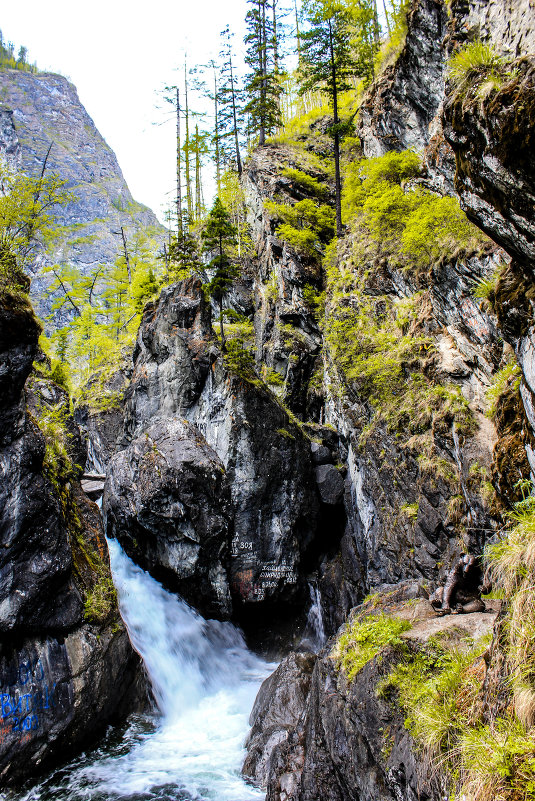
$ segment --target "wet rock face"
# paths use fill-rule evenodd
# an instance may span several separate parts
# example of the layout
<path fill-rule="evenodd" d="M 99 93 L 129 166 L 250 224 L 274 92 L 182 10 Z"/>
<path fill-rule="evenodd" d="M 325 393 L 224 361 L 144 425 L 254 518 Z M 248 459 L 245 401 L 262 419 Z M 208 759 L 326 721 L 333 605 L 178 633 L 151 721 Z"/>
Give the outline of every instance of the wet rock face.
<path fill-rule="evenodd" d="M 305 653 L 292 653 L 283 660 L 275 672 L 263 682 L 254 704 L 250 719 L 251 729 L 246 742 L 247 756 L 241 773 L 256 785 L 265 789 L 274 772 L 274 767 L 271 763 L 272 758 L 276 757 L 277 747 L 288 739 L 289 734 L 297 727 L 304 713 L 310 688 L 311 677 L 316 659 L 315 654 Z"/>
<path fill-rule="evenodd" d="M 4 641 L 0 650 L 0 683 L 2 719 L 0 723 L 0 779 L 2 783 L 20 782 L 58 761 L 66 759 L 103 732 L 109 723 L 123 719 L 141 704 L 146 692 L 138 658 L 132 648 L 123 623 L 119 619 L 97 629 L 88 623 L 77 627 L 63 638 L 44 634 L 15 644 Z"/>
<path fill-rule="evenodd" d="M 492 93 L 481 103 L 476 93 L 467 98 L 458 92 L 448 96 L 444 105 L 443 120 L 445 137 L 455 152 L 457 167 L 455 186 L 464 209 L 473 221 L 522 264 L 535 263 L 535 223 L 533 219 L 533 209 L 535 202 L 535 169 L 532 155 L 535 142 L 535 58 L 526 58 L 511 67 L 517 71 L 517 77 L 506 82 L 499 91 Z"/>
<path fill-rule="evenodd" d="M 484 542 L 484 530 L 494 528 L 493 516 L 480 493 L 482 477 L 490 478 L 497 435 L 493 425 L 484 414 L 487 408 L 486 391 L 503 355 L 495 319 L 484 310 L 472 295 L 474 283 L 494 270 L 502 254 L 493 252 L 487 256 L 437 265 L 428 277 L 426 333 L 434 339 L 435 351 L 429 366 L 439 386 L 458 388 L 470 406 L 475 431 L 456 446 L 452 432 L 452 419 L 438 414 L 422 443 L 402 429 L 394 432 L 379 424 L 362 444 L 360 437 L 362 429 L 369 421 L 369 410 L 356 392 L 341 393 L 327 403 L 326 418 L 337 430 L 345 447 L 344 459 L 347 465 L 344 500 L 346 521 L 339 549 L 326 554 L 319 569 L 325 627 L 331 634 L 343 623 L 349 611 L 378 586 L 413 579 L 424 579 L 433 587 L 443 580 L 459 546 L 458 526 L 463 516 L 466 521 L 465 548 L 479 554 Z M 379 291 L 374 280 L 365 291 L 397 298 L 410 297 L 416 289 L 402 273 L 392 270 L 382 274 Z M 429 469 L 421 462 L 426 440 L 431 447 L 432 455 Z M 317 447 L 312 459 L 324 462 L 322 448 Z"/>
<path fill-rule="evenodd" d="M 421 759 L 421 753 L 404 723 L 404 713 L 395 698 L 384 699 L 377 692 L 379 684 L 399 662 L 400 654 L 388 647 L 365 665 L 350 683 L 338 669 L 330 655 L 332 640 L 315 661 L 299 654 L 288 657 L 263 685 L 257 697 L 251 720 L 253 728 L 247 744 L 248 754 L 244 768 L 245 773 L 259 783 L 267 781 L 267 801 L 343 801 L 367 798 L 389 801 L 400 799 L 438 801 L 444 797 L 446 790 L 445 778 L 435 764 Z M 425 649 L 430 637 L 450 638 L 453 646 L 462 647 L 462 637 L 480 638 L 492 631 L 499 605 L 492 606 L 487 612 L 437 618 L 429 602 L 423 599 L 421 586 L 408 582 L 376 596 L 377 609 L 411 621 L 413 627 L 404 635 L 409 649 Z M 303 693 L 308 693 L 303 705 Z"/>
<path fill-rule="evenodd" d="M 45 438 L 36 424 L 43 407 L 58 408 L 69 404 L 65 391 L 51 381 L 33 374 L 28 378 L 37 350 L 39 327 L 29 306 L 4 299 L 0 308 L 0 374 L 3 385 L 0 395 L 0 708 L 0 783 L 20 781 L 80 747 L 101 731 L 110 720 L 125 713 L 124 706 L 142 698 L 138 657 L 132 649 L 113 599 L 105 619 L 84 620 L 84 601 L 109 572 L 99 509 L 82 494 L 74 471 L 68 486 L 59 481 L 56 487 L 44 469 Z M 73 419 L 66 417 L 72 461 L 84 460 L 84 449 Z M 91 566 L 87 556 L 101 565 L 102 573 Z M 64 507 L 72 510 L 76 520 L 65 515 Z"/>
<path fill-rule="evenodd" d="M 79 619 L 82 607 L 80 595 L 71 580 L 72 558 L 65 526 L 61 516 L 59 502 L 50 484 L 42 473 L 45 445 L 42 434 L 26 413 L 23 387 L 37 351 L 37 341 L 40 329 L 30 307 L 0 308 L 0 365 L 1 383 L 0 429 L 3 445 L 0 449 L 0 541 L 2 545 L 0 560 L 0 629 L 3 633 L 36 631 L 51 627 L 62 629 L 70 627 Z"/>
<path fill-rule="evenodd" d="M 230 612 L 230 596 L 226 572 L 229 536 L 229 491 L 223 484 L 225 471 L 221 462 L 192 425 L 183 420 L 159 420 L 150 426 L 124 450 L 112 458 L 105 490 L 105 508 L 108 535 L 118 539 L 133 559 L 202 612 L 207 617 L 228 617 Z"/>
<path fill-rule="evenodd" d="M 282 604 L 298 599 L 304 592 L 303 560 L 315 537 L 318 506 L 308 442 L 297 427 L 289 422 L 287 414 L 266 390 L 228 375 L 222 363 L 218 360 L 197 403 L 193 406 L 188 415 L 221 459 L 226 470 L 226 480 L 230 488 L 234 521 L 230 564 L 231 586 L 237 605 L 245 614 L 245 608 L 260 602 Z"/>
<path fill-rule="evenodd" d="M 277 199 L 290 203 L 304 199 L 307 195 L 300 186 L 281 174 L 285 167 L 304 169 L 328 187 L 328 178 L 300 162 L 298 154 L 290 148 L 280 145 L 269 145 L 255 150 L 245 167 L 243 182 L 249 222 L 258 256 L 253 283 L 255 310 L 254 320 L 257 359 L 281 375 L 285 384 L 280 390 L 281 397 L 290 409 L 301 419 L 310 419 L 311 405 L 307 392 L 308 382 L 318 363 L 321 346 L 321 333 L 303 293 L 305 286 L 321 289 L 321 272 L 318 259 L 300 255 L 276 236 L 276 223 L 263 206 L 263 201 Z"/>
<path fill-rule="evenodd" d="M 490 40 L 499 51 L 513 58 L 529 53 L 533 53 L 535 49 L 535 27 L 533 11 L 533 3 L 529 0 L 452 0 L 451 5 L 451 13 L 454 23 L 455 31 L 471 40 L 475 39 Z"/>
<path fill-rule="evenodd" d="M 389 66 L 369 93 L 361 108 L 358 130 L 366 158 L 380 156 L 391 150 L 414 149 L 421 152 L 431 138 L 430 125 L 437 112 L 443 97 L 445 62 L 443 41 L 447 28 L 446 8 L 442 0 L 418 0 L 412 4 L 407 19 L 407 34 L 404 46 L 395 64 Z"/>
<path fill-rule="evenodd" d="M 118 439 L 123 433 L 123 419 L 124 393 L 131 377 L 132 369 L 124 367 L 112 375 L 105 383 L 103 389 L 104 396 L 108 399 L 103 408 L 95 408 L 85 403 L 76 407 L 74 413 L 75 420 L 87 444 L 87 459 L 85 465 L 85 471 L 89 473 L 105 474 L 107 470 L 109 461 L 115 452 Z M 86 388 L 91 392 L 91 386 Z"/>

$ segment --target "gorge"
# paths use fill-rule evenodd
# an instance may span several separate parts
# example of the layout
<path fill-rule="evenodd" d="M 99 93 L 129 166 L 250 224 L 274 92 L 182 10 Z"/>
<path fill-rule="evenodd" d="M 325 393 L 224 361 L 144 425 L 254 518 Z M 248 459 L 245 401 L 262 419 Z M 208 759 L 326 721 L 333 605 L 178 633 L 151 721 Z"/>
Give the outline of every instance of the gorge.
<path fill-rule="evenodd" d="M 531 0 L 413 0 L 398 7 L 367 86 L 353 85 L 344 95 L 339 130 L 324 94 L 251 149 L 231 192 L 223 192 L 235 233 L 221 233 L 219 257 L 203 244 L 215 224 L 215 208 L 190 231 L 200 257 L 193 257 L 183 230 L 158 265 L 144 269 L 142 287 L 128 314 L 107 320 L 112 285 L 81 340 L 107 354 L 75 384 L 64 377 L 76 360 L 92 360 L 84 351 L 61 360 L 61 337 L 39 340 L 41 328 L 25 291 L 3 283 L 0 292 L 0 783 L 8 799 L 193 799 L 244 801 L 411 801 L 418 799 L 533 799 L 535 782 L 534 608 L 532 599 L 535 471 L 534 259 L 535 258 L 535 9 Z M 110 230 L 129 224 L 150 229 L 159 244 L 166 238 L 149 211 L 132 202 L 114 158 L 62 77 L 1 68 L 0 149 L 15 172 L 28 171 L 35 143 L 50 135 L 49 114 L 62 115 L 53 169 L 73 185 L 79 195 L 58 214 L 67 262 L 78 251 L 85 279 L 101 260 L 113 258 Z M 223 263 L 222 239 L 241 270 L 213 284 Z M 341 131 L 342 194 L 337 191 L 334 137 Z M 73 309 L 54 321 L 69 348 Z M 335 237 L 337 203 L 345 220 L 342 236 Z M 117 262 L 134 294 L 130 264 Z M 75 284 L 64 292 L 75 307 L 79 297 Z M 46 294 L 38 301 L 41 315 L 48 311 Z"/>

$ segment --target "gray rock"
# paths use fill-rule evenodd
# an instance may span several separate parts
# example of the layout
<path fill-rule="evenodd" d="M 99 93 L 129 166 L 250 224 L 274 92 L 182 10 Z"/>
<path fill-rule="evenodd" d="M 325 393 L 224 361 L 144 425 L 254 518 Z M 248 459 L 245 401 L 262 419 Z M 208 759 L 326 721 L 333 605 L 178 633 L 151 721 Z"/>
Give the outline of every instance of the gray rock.
<path fill-rule="evenodd" d="M 209 617 L 228 617 L 231 609 L 229 587 L 226 573 L 229 539 L 229 494 L 224 482 L 224 467 L 214 451 L 208 446 L 195 427 L 183 420 L 159 420 L 150 426 L 125 449 L 114 456 L 111 462 L 105 490 L 104 507 L 108 536 L 117 538 L 135 561 Z"/>
<path fill-rule="evenodd" d="M 407 26 L 408 30 L 402 50 L 394 64 L 390 65 L 373 85 L 362 105 L 357 133 L 361 140 L 365 157 L 379 157 L 391 150 L 413 149 L 422 152 L 429 142 L 432 134 L 430 126 L 440 106 L 444 92 L 445 55 L 443 41 L 447 28 L 447 15 L 445 5 L 441 0 L 417 0 L 412 3 L 407 16 Z"/>
<path fill-rule="evenodd" d="M 326 464 L 315 467 L 315 471 L 316 481 L 320 496 L 322 502 L 331 506 L 338 504 L 342 499 L 344 491 L 344 480 L 339 470 L 333 464 Z"/>
<path fill-rule="evenodd" d="M 255 701 L 250 718 L 251 729 L 246 742 L 247 756 L 241 773 L 256 785 L 265 789 L 272 769 L 270 763 L 271 757 L 276 747 L 287 739 L 289 733 L 296 728 L 305 710 L 313 668 L 317 657 L 310 653 L 292 653 L 283 660 L 275 672 L 263 682 Z"/>
<path fill-rule="evenodd" d="M 165 289 L 157 302 L 146 307 L 137 341 L 132 379 L 126 393 L 124 433 L 120 444 L 127 449 L 112 460 L 104 505 L 108 519 L 108 531 L 114 531 L 130 553 L 175 591 L 179 583 L 191 603 L 207 611 L 206 596 L 195 598 L 199 582 L 191 578 L 191 591 L 184 586 L 179 553 L 171 560 L 164 554 L 175 536 L 176 515 L 173 498 L 180 493 L 183 474 L 177 462 L 171 491 L 171 473 L 153 474 L 143 473 L 142 484 L 145 488 L 137 502 L 128 486 L 139 478 L 133 476 L 130 464 L 140 464 L 146 437 L 157 424 L 161 433 L 187 419 L 192 425 L 188 430 L 202 453 L 210 452 L 225 470 L 224 486 L 209 489 L 215 505 L 229 492 L 228 525 L 225 536 L 218 521 L 214 536 L 217 545 L 209 549 L 217 578 L 223 565 L 229 580 L 237 617 L 250 627 L 256 613 L 247 610 L 268 604 L 287 616 L 286 603 L 296 602 L 296 613 L 308 596 L 304 560 L 316 537 L 318 503 L 313 477 L 309 442 L 270 393 L 258 383 L 229 372 L 212 333 L 210 311 L 198 280 L 193 279 Z M 157 515 L 150 511 L 150 497 L 154 492 L 162 506 Z M 150 549 L 150 558 L 133 548 L 133 538 Z M 228 563 L 222 561 L 222 537 L 230 548 Z M 208 518 L 202 537 L 210 537 Z M 178 572 L 174 578 L 169 568 L 172 561 Z"/>
<path fill-rule="evenodd" d="M 311 442 L 311 448 L 312 460 L 315 465 L 325 465 L 333 463 L 333 456 L 330 450 L 325 445 L 314 442 Z"/>

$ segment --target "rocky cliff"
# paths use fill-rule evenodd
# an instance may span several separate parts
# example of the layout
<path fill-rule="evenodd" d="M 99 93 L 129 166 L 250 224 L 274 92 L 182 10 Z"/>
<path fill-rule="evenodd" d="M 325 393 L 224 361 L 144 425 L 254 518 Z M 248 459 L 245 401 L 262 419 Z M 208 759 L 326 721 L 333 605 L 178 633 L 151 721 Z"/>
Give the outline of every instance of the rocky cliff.
<path fill-rule="evenodd" d="M 38 273 L 45 264 L 73 264 L 84 274 L 99 264 L 113 263 L 121 251 L 120 228 L 124 227 L 128 239 L 139 229 L 159 240 L 165 233 L 152 211 L 134 201 L 123 177 L 115 155 L 103 139 L 81 103 L 74 86 L 62 76 L 45 73 L 37 74 L 3 68 L 0 72 L 0 152 L 5 154 L 12 167 L 33 176 L 40 173 L 49 150 L 47 170 L 60 176 L 75 195 L 75 200 L 56 212 L 60 235 L 49 252 L 43 252 L 35 263 L 31 294 L 38 313 L 43 316 L 50 311 L 50 301 L 46 296 L 46 280 Z"/>
<path fill-rule="evenodd" d="M 500 524 L 499 506 L 520 499 L 516 481 L 529 478 L 533 468 L 533 327 L 532 323 L 534 179 L 531 168 L 534 20 L 532 4 L 517 2 L 441 2 L 417 0 L 410 4 L 405 39 L 396 59 L 371 87 L 360 109 L 358 131 L 364 156 L 371 158 L 410 147 L 423 154 L 425 168 L 418 185 L 459 199 L 468 217 L 494 241 L 477 252 L 449 253 L 421 274 L 370 248 L 360 269 L 358 230 L 337 249 L 336 266 L 348 285 L 342 301 L 358 315 L 372 304 L 369 328 L 388 315 L 389 303 L 412 299 L 418 303 L 411 334 L 429 336 L 434 354 L 427 366 L 414 360 L 410 368 L 463 396 L 471 422 L 464 431 L 457 411 L 437 408 L 426 434 L 426 422 L 409 436 L 419 407 L 413 398 L 410 414 L 397 429 L 390 416 L 377 423 L 362 383 L 349 388 L 338 356 L 345 348 L 326 334 L 323 347 L 323 420 L 334 427 L 346 466 L 345 529 L 338 552 L 319 559 L 318 576 L 327 631 L 334 632 L 367 591 L 374 593 L 367 604 L 357 608 L 317 660 L 311 677 L 311 661 L 285 661 L 260 692 L 251 718 L 252 730 L 244 773 L 266 788 L 268 799 L 440 798 L 451 789 L 448 746 L 432 728 L 440 716 L 438 708 L 427 718 L 426 696 L 455 705 L 440 736 L 454 737 L 456 715 L 464 715 L 460 737 L 472 726 L 499 730 L 506 703 L 503 625 L 497 624 L 492 649 L 467 661 L 465 677 L 441 695 L 446 650 L 435 656 L 435 642 L 448 642 L 450 624 L 476 638 L 490 632 L 497 607 L 487 603 L 487 613 L 436 619 L 425 596 L 438 585 L 462 546 L 477 555 Z M 462 85 L 448 79 L 447 60 L 455 51 L 480 38 L 491 42 L 498 59 L 496 83 L 490 86 L 484 66 L 475 66 Z M 388 618 L 408 614 L 413 628 L 400 641 L 380 640 L 385 611 Z M 492 785 L 467 757 L 458 780 L 475 794 Z M 488 388 L 506 368 L 516 377 L 512 347 L 521 368 L 521 381 L 510 379 L 490 413 Z M 287 246 L 273 242 L 269 219 L 263 216 L 264 241 L 271 244 L 273 270 Z M 281 149 L 274 158 L 265 149 L 263 159 L 275 175 L 291 162 Z M 485 500 L 481 473 L 492 479 L 499 501 Z M 443 772 L 430 769 L 424 753 L 442 753 Z M 426 473 L 424 455 L 429 435 L 433 450 L 431 473 Z M 327 314 L 336 314 L 341 292 L 327 297 Z M 488 282 L 488 300 L 478 299 L 473 287 Z M 528 743 L 532 723 L 515 700 L 521 720 L 526 721 Z M 249 179 L 254 181 L 262 156 L 256 155 Z M 511 793 L 515 781 L 511 776 L 499 786 Z M 451 464 L 453 484 L 441 469 Z M 276 187 L 279 196 L 287 190 L 282 179 Z M 256 181 L 257 189 L 263 195 L 265 181 Z M 369 650 L 375 636 L 383 644 Z M 350 664 L 364 654 L 352 673 Z"/>
<path fill-rule="evenodd" d="M 92 740 L 110 722 L 140 701 L 143 691 L 139 660 L 132 648 L 118 612 L 99 510 L 81 491 L 80 480 L 85 453 L 80 435 L 69 413 L 69 400 L 66 391 L 46 377 L 46 369 L 33 368 L 40 328 L 29 304 L 20 298 L 2 296 L 0 307 L 1 402 L 0 407 L 0 541 L 3 549 L 0 564 L 0 666 L 1 698 L 0 776 L 3 784 L 30 776 Z"/>

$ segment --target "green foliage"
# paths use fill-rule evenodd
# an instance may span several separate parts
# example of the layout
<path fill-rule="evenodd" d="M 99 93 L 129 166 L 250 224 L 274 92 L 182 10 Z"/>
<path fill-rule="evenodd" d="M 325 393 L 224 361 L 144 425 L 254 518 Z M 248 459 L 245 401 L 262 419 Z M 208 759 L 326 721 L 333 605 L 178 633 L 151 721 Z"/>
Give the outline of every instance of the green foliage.
<path fill-rule="evenodd" d="M 492 44 L 477 40 L 467 45 L 451 57 L 448 64 L 448 77 L 457 91 L 465 92 L 473 88 L 476 83 L 479 87 L 478 92 L 480 95 L 483 81 L 486 87 L 483 91 L 486 95 L 490 91 L 500 89 L 505 79 L 511 78 L 513 74 L 508 71 L 505 59 L 498 54 Z"/>
<path fill-rule="evenodd" d="M 430 268 L 442 258 L 455 252 L 457 247 L 466 247 L 477 238 L 474 226 L 468 220 L 461 210 L 457 199 L 449 197 L 437 197 L 426 191 L 415 191 L 410 193 L 414 206 L 405 223 L 401 238 L 403 254 L 421 268 Z"/>
<path fill-rule="evenodd" d="M 91 589 L 86 592 L 84 602 L 84 618 L 92 622 L 98 622 L 103 621 L 117 608 L 117 593 L 111 576 L 106 570 L 102 570 Z"/>
<path fill-rule="evenodd" d="M 246 16 L 247 33 L 245 39 L 247 47 L 245 59 L 250 71 L 246 79 L 247 102 L 244 108 L 245 113 L 249 115 L 250 132 L 259 135 L 259 144 L 263 145 L 266 137 L 273 133 L 281 123 L 280 96 L 282 90 L 277 62 L 278 42 L 276 32 L 273 27 L 273 20 L 267 0 L 248 0 L 251 7 Z"/>
<path fill-rule="evenodd" d="M 373 659 L 386 647 L 397 648 L 405 644 L 400 635 L 412 627 L 408 621 L 382 614 L 359 617 L 347 623 L 343 631 L 338 637 L 330 655 L 334 659 L 337 669 L 343 671 L 348 681 L 352 681 L 366 664 Z"/>
<path fill-rule="evenodd" d="M 34 178 L 20 173 L 11 172 L 5 165 L 0 165 L 0 292 L 10 291 L 23 292 L 29 290 L 29 281 L 24 272 L 34 260 L 38 252 L 42 252 L 51 242 L 54 236 L 53 211 L 59 207 L 67 204 L 73 197 L 71 193 L 65 189 L 66 182 L 55 175 L 46 175 Z"/>
<path fill-rule="evenodd" d="M 306 284 L 303 288 L 302 293 L 304 301 L 312 313 L 317 322 L 320 322 L 323 318 L 325 313 L 326 293 L 317 291 L 312 285 Z"/>
<path fill-rule="evenodd" d="M 202 263 L 199 254 L 199 244 L 196 238 L 190 229 L 187 217 L 183 221 L 180 231 L 173 238 L 169 247 L 167 275 L 167 279 L 172 283 L 185 279 L 202 270 Z"/>
<path fill-rule="evenodd" d="M 57 490 L 61 494 L 63 485 L 73 477 L 75 471 L 69 453 L 69 445 L 73 435 L 67 430 L 66 419 L 70 411 L 64 404 L 52 405 L 43 402 L 39 409 L 37 422 L 45 441 L 45 454 L 43 464 L 43 471 Z"/>
<path fill-rule="evenodd" d="M 129 270 L 124 255 L 120 254 L 113 265 L 98 265 L 87 275 L 82 275 L 78 269 L 69 264 L 49 265 L 42 270 L 52 278 L 48 291 L 53 298 L 51 314 L 47 320 L 56 328 L 50 337 L 50 355 L 54 366 L 58 361 L 63 375 L 67 375 L 70 390 L 78 400 L 88 402 L 93 409 L 100 410 L 116 407 L 119 401 L 117 393 L 106 388 L 106 382 L 126 361 L 134 343 L 144 306 L 160 290 L 156 274 L 155 244 L 141 233 L 132 235 L 129 244 Z"/>
<path fill-rule="evenodd" d="M 281 175 L 289 179 L 294 183 L 302 190 L 319 198 L 324 198 L 328 193 L 328 187 L 304 171 L 294 168 L 287 167 L 282 169 Z"/>
<path fill-rule="evenodd" d="M 349 164 L 347 168 L 343 199 L 344 215 L 352 220 L 353 228 L 359 232 L 362 240 L 367 236 L 382 255 L 387 255 L 402 268 L 420 274 L 444 258 L 461 250 L 468 252 L 480 249 L 486 240 L 479 230 L 468 221 L 457 200 L 449 197 L 440 197 L 418 187 L 408 190 L 403 189 L 403 182 L 418 176 L 420 172 L 420 162 L 418 156 L 409 150 L 401 153 L 391 152 L 384 156 Z"/>
<path fill-rule="evenodd" d="M 38 70 L 35 64 L 30 64 L 27 60 L 27 48 L 24 46 L 20 46 L 17 57 L 15 57 L 15 45 L 11 42 L 5 42 L 1 30 L 0 33 L 0 69 L 13 69 L 37 74 Z"/>
<path fill-rule="evenodd" d="M 275 387 L 279 387 L 284 385 L 284 379 L 282 375 L 277 371 L 264 365 L 262 367 L 261 376 L 264 381 L 269 385 Z"/>
<path fill-rule="evenodd" d="M 407 503 L 402 505 L 400 511 L 405 514 L 407 518 L 413 521 L 417 519 L 418 514 L 419 510 L 419 504 L 415 503 L 409 504 Z"/>
<path fill-rule="evenodd" d="M 430 750 L 435 755 L 451 752 L 458 744 L 459 739 L 475 719 L 473 708 L 481 683 L 481 674 L 476 661 L 488 647 L 488 637 L 477 643 L 465 642 L 463 649 L 449 644 L 446 635 L 428 639 L 424 649 L 413 645 L 405 651 L 403 657 L 377 688 L 378 695 L 386 700 L 394 698 L 405 714 L 405 725 L 418 742 Z"/>
<path fill-rule="evenodd" d="M 518 390 L 521 379 L 521 368 L 513 355 L 510 361 L 502 368 L 496 372 L 486 393 L 486 398 L 489 403 L 489 407 L 486 415 L 492 419 L 496 414 L 499 400 L 508 389 Z"/>
<path fill-rule="evenodd" d="M 229 370 L 235 375 L 251 383 L 257 384 L 261 383 L 256 373 L 254 356 L 251 351 L 247 348 L 239 338 L 227 340 L 225 356 L 225 362 Z"/>
<path fill-rule="evenodd" d="M 409 0 L 401 0 L 397 7 L 394 8 L 389 16 L 389 21 L 391 26 L 391 30 L 390 34 L 383 43 L 375 59 L 375 70 L 376 74 L 380 74 L 388 67 L 395 63 L 405 44 L 406 36 L 408 28 L 407 23 L 407 13 L 409 9 Z"/>
<path fill-rule="evenodd" d="M 462 774 L 464 779 L 460 793 L 461 797 L 482 799 L 480 801 L 493 801 L 498 798 L 507 801 L 532 801 L 535 797 L 535 740 L 532 731 L 526 732 L 525 728 L 514 718 L 499 718 L 496 722 L 467 730 L 460 740 L 459 749 L 462 756 Z"/>
<path fill-rule="evenodd" d="M 316 257 L 321 249 L 321 245 L 331 239 L 334 233 L 334 210 L 326 204 L 320 204 L 311 199 L 305 199 L 292 205 L 278 203 L 271 201 L 265 201 L 264 206 L 272 217 L 281 221 L 276 230 L 278 236 L 285 241 L 298 252 L 306 255 Z"/>
<path fill-rule="evenodd" d="M 318 255 L 318 250 L 319 240 L 317 234 L 312 230 L 308 228 L 299 229 L 289 224 L 284 223 L 277 227 L 276 232 L 279 238 L 285 242 L 299 254 L 313 257 Z"/>
<path fill-rule="evenodd" d="M 302 35 L 300 55 L 300 92 L 321 89 L 334 103 L 337 94 L 351 88 L 350 79 L 357 74 L 371 78 L 373 70 L 374 45 L 372 4 L 366 0 L 351 7 L 347 4 L 330 0 L 306 0 L 303 5 L 303 12 L 305 20 L 305 29 Z"/>

